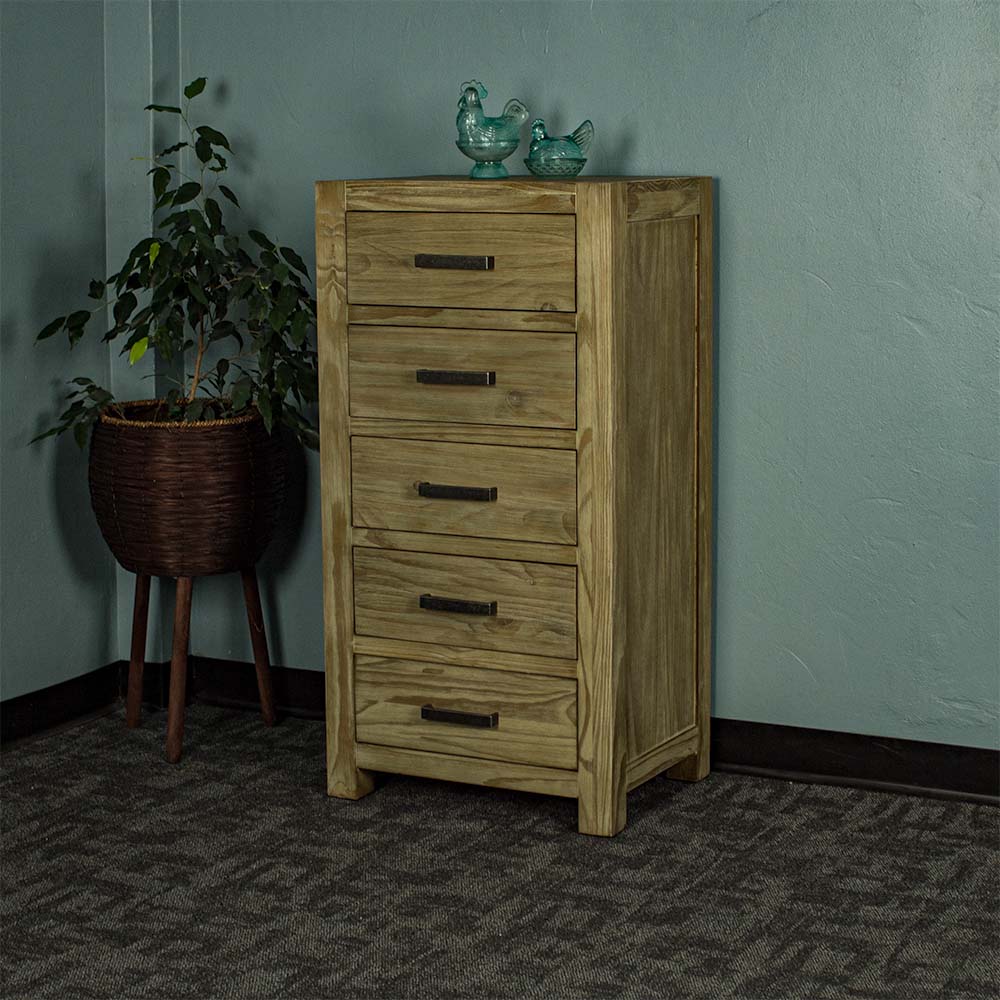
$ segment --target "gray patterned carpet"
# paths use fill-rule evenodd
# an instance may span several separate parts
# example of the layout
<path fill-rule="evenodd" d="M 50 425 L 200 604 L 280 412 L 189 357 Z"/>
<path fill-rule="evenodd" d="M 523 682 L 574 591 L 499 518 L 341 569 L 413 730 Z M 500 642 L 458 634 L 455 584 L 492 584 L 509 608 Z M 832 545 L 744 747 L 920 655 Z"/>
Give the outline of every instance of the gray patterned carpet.
<path fill-rule="evenodd" d="M 327 799 L 323 793 L 323 725 L 292 718 L 269 732 L 250 714 L 197 706 L 189 709 L 185 760 L 175 767 L 162 760 L 163 713 L 128 733 L 119 713 L 3 752 L 0 958 L 3 998 L 460 998 L 893 998 L 939 1000 L 996 996 L 1000 983 L 998 888 L 998 810 L 988 807 L 718 774 L 695 786 L 658 779 L 630 795 L 630 826 L 612 842 L 577 836 L 573 802 L 401 778 L 386 779 L 376 793 L 355 804 Z"/>

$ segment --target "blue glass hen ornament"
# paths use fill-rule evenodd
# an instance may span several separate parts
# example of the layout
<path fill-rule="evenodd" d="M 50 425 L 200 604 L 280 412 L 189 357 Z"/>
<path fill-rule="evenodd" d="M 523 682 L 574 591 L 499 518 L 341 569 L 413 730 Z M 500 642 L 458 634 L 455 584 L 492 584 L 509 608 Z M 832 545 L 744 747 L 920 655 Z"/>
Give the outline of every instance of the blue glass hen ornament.
<path fill-rule="evenodd" d="M 548 177 L 570 177 L 579 174 L 586 162 L 586 155 L 594 137 L 594 126 L 589 119 L 584 121 L 568 136 L 548 136 L 544 120 L 539 118 L 532 122 L 531 131 L 532 139 L 529 149 L 529 157 L 524 161 L 529 170 L 537 176 Z"/>
<path fill-rule="evenodd" d="M 488 93 L 482 83 L 474 80 L 463 84 L 456 123 L 458 131 L 457 147 L 467 156 L 476 161 L 470 173 L 471 178 L 484 179 L 506 178 L 509 174 L 501 161 L 515 151 L 520 141 L 520 129 L 530 116 L 528 110 L 521 101 L 514 99 L 508 101 L 500 117 L 486 117 L 481 101 Z"/>

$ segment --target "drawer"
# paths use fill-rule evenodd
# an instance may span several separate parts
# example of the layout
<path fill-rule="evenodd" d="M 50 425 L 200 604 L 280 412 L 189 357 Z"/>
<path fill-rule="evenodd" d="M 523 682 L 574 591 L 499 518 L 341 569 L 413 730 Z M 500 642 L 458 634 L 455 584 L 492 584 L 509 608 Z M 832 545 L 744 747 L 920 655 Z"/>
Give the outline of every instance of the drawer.
<path fill-rule="evenodd" d="M 576 658 L 576 567 L 538 563 L 363 548 L 354 548 L 355 633 L 423 642 L 569 658 Z"/>
<path fill-rule="evenodd" d="M 577 761 L 576 683 L 571 680 L 510 672 L 358 655 L 355 659 L 356 738 L 358 742 L 575 770 Z"/>
<path fill-rule="evenodd" d="M 347 290 L 349 303 L 493 309 L 575 311 L 575 215 L 528 214 L 347 212 Z M 470 269 L 471 263 L 489 258 L 490 269 Z"/>
<path fill-rule="evenodd" d="M 351 439 L 353 524 L 357 526 L 445 534 L 570 544 L 576 541 L 576 451 L 356 437 Z"/>
<path fill-rule="evenodd" d="M 541 427 L 575 428 L 576 344 L 573 334 L 361 326 L 352 326 L 349 338 L 350 411 L 352 416 Z"/>

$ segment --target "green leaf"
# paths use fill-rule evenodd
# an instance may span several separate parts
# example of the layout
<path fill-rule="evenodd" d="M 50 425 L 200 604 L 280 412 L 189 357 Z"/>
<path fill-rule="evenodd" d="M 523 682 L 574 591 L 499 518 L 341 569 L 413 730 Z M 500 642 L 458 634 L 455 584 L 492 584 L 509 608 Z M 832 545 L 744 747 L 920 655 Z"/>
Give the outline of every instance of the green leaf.
<path fill-rule="evenodd" d="M 249 276 L 243 276 L 237 281 L 232 290 L 232 295 L 233 299 L 239 301 L 243 300 L 247 297 L 253 286 L 253 278 Z"/>
<path fill-rule="evenodd" d="M 168 186 L 170 181 L 170 171 L 163 167 L 156 167 L 153 171 L 153 189 L 154 197 L 158 200 L 162 197 Z"/>
<path fill-rule="evenodd" d="M 192 298 L 205 307 L 209 308 L 209 301 L 203 289 L 194 281 L 188 280 L 186 286 Z"/>
<path fill-rule="evenodd" d="M 291 329 L 291 340 L 295 346 L 300 347 L 305 343 L 307 328 L 309 324 L 310 316 L 305 311 L 299 310 L 295 314 L 292 320 Z"/>
<path fill-rule="evenodd" d="M 201 191 L 201 185 L 196 182 L 187 182 L 179 187 L 174 194 L 172 202 L 175 206 L 189 202 L 199 195 Z"/>
<path fill-rule="evenodd" d="M 149 110 L 159 112 L 167 112 L 179 114 L 182 114 L 181 108 L 171 105 L 152 104 L 145 106 L 144 110 Z"/>
<path fill-rule="evenodd" d="M 79 310 L 70 314 L 66 321 L 66 326 L 71 330 L 80 330 L 90 318 L 91 314 L 89 310 Z"/>
<path fill-rule="evenodd" d="M 126 292 L 116 301 L 113 312 L 116 323 L 120 325 L 125 323 L 137 305 L 137 297 L 131 292 Z"/>
<path fill-rule="evenodd" d="M 195 148 L 196 154 L 202 163 L 206 163 L 212 159 L 213 155 L 211 144 L 205 138 L 200 138 L 196 141 Z"/>
<path fill-rule="evenodd" d="M 265 250 L 272 251 L 275 249 L 275 245 L 262 233 L 256 230 L 248 230 L 248 236 L 259 246 Z"/>
<path fill-rule="evenodd" d="M 95 299 L 100 299 L 104 296 L 105 286 L 104 282 L 95 279 L 90 281 L 88 297 Z"/>
<path fill-rule="evenodd" d="M 245 408 L 250 399 L 252 392 L 252 384 L 249 376 L 244 375 L 233 384 L 231 395 L 231 400 L 233 412 L 238 412 Z"/>
<path fill-rule="evenodd" d="M 208 234 L 208 227 L 200 211 L 196 209 L 188 209 L 187 212 L 192 228 L 201 233 Z"/>
<path fill-rule="evenodd" d="M 223 224 L 223 218 L 221 209 L 218 203 L 212 198 L 207 198 L 205 204 L 205 211 L 213 230 L 217 232 L 221 231 Z"/>
<path fill-rule="evenodd" d="M 234 335 L 236 330 L 235 326 L 230 320 L 221 320 L 218 322 L 214 323 L 209 336 L 210 342 L 214 342 Z"/>
<path fill-rule="evenodd" d="M 239 208 L 239 203 L 236 196 L 231 189 L 224 185 L 219 184 L 219 190 L 222 194 L 225 197 Z"/>
<path fill-rule="evenodd" d="M 143 337 L 133 345 L 129 353 L 129 364 L 134 365 L 144 356 L 149 346 L 149 337 Z"/>
<path fill-rule="evenodd" d="M 182 149 L 188 147 L 189 144 L 185 141 L 182 141 L 167 147 L 160 151 L 156 154 L 157 158 L 169 155 Z"/>
<path fill-rule="evenodd" d="M 280 247 L 280 254 L 291 266 L 308 278 L 308 272 L 305 264 L 301 257 L 293 250 L 287 247 Z"/>
<path fill-rule="evenodd" d="M 161 250 L 161 246 L 159 242 L 153 242 L 150 246 L 148 253 L 151 268 L 154 265 Z"/>
<path fill-rule="evenodd" d="M 221 358 L 217 364 L 216 371 L 220 383 L 223 381 L 228 373 L 230 364 L 227 358 Z"/>
<path fill-rule="evenodd" d="M 256 402 L 257 408 L 261 415 L 266 429 L 269 434 L 272 432 L 273 424 L 273 418 L 270 394 L 265 391 L 258 395 Z"/>
<path fill-rule="evenodd" d="M 281 290 L 277 302 L 279 307 L 289 315 L 296 305 L 298 295 L 298 290 L 292 285 L 285 285 Z"/>
<path fill-rule="evenodd" d="M 41 332 L 37 335 L 36 340 L 39 341 L 49 338 L 59 331 L 65 323 L 66 317 L 62 316 L 52 321 L 43 328 Z"/>
<path fill-rule="evenodd" d="M 188 402 L 185 407 L 184 422 L 194 422 L 202 418 L 202 413 L 206 404 L 206 400 L 202 398 L 197 398 Z"/>
<path fill-rule="evenodd" d="M 215 145 L 221 146 L 231 152 L 231 148 L 228 140 L 224 134 L 213 128 L 205 125 L 196 127 L 195 131 L 198 135 Z"/>
<path fill-rule="evenodd" d="M 79 422 L 74 425 L 73 431 L 76 442 L 81 450 L 85 448 L 87 443 L 89 432 L 89 425 L 83 422 Z"/>
<path fill-rule="evenodd" d="M 203 92 L 207 81 L 205 77 L 199 77 L 187 85 L 183 91 L 186 98 L 191 99 Z"/>

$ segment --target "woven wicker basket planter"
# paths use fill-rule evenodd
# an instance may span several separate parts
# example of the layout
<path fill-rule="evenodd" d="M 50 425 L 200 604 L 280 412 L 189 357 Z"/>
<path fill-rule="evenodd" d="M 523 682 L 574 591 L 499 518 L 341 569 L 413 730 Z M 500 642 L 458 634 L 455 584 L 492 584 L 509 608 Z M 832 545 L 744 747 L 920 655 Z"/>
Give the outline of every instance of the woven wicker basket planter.
<path fill-rule="evenodd" d="M 89 475 L 91 501 L 101 531 L 115 558 L 128 571 L 151 576 L 192 577 L 237 571 L 255 566 L 273 534 L 285 492 L 286 458 L 279 438 L 268 434 L 257 411 L 228 419 L 188 423 L 157 422 L 150 419 L 160 401 L 119 403 L 126 420 L 104 413 L 94 428 L 90 452 Z"/>

